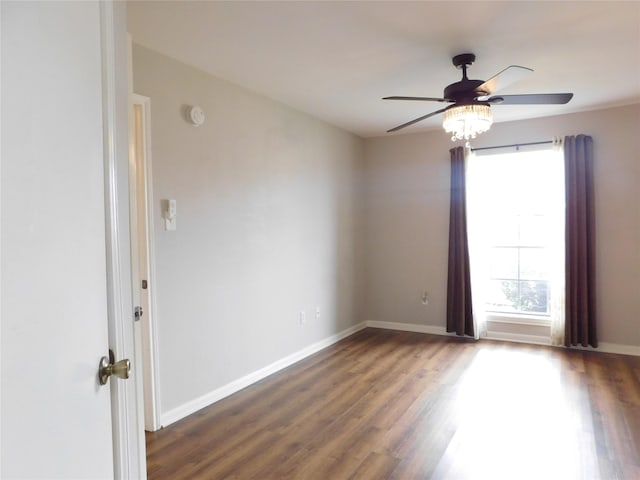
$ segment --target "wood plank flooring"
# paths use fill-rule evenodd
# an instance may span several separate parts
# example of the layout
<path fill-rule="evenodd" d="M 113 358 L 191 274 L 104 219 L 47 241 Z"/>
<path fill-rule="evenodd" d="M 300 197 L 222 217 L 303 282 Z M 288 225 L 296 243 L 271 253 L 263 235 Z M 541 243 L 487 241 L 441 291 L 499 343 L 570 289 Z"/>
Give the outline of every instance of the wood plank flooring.
<path fill-rule="evenodd" d="M 448 337 L 368 328 L 256 384 L 156 433 L 147 433 L 148 479 L 297 479 L 314 480 L 365 479 L 538 480 L 559 479 L 640 480 L 640 357 L 626 356 L 483 340 L 478 342 Z"/>

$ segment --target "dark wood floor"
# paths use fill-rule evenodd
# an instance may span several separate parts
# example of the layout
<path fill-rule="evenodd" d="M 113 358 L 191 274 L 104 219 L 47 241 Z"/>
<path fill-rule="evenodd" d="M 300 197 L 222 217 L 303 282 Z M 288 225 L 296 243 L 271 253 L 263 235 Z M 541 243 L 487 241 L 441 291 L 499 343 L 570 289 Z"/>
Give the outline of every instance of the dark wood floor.
<path fill-rule="evenodd" d="M 640 357 L 636 357 L 490 341 L 474 342 L 455 338 L 368 328 L 252 386 L 158 432 L 147 434 L 148 469 L 149 479 L 446 479 L 537 480 L 560 479 L 640 479 Z"/>

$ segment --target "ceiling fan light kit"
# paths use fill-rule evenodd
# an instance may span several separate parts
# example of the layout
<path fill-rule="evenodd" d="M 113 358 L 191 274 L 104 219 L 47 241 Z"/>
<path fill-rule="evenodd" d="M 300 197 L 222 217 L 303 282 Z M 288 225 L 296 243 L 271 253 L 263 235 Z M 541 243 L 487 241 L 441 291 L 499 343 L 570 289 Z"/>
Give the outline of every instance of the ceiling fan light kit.
<path fill-rule="evenodd" d="M 491 105 L 560 104 L 566 104 L 574 97 L 572 93 L 508 95 L 492 96 L 496 91 L 530 74 L 534 70 L 521 66 L 511 65 L 489 79 L 485 81 L 467 79 L 467 69 L 475 60 L 475 55 L 471 53 L 464 53 L 453 57 L 452 62 L 456 67 L 462 70 L 463 77 L 460 81 L 449 85 L 445 88 L 443 98 L 406 96 L 392 96 L 382 98 L 387 100 L 432 101 L 454 103 L 452 105 L 425 115 L 388 130 L 387 133 L 396 131 L 440 113 L 444 114 L 443 127 L 446 132 L 452 134 L 451 141 L 474 139 L 477 135 L 489 130 L 493 121 Z"/>
<path fill-rule="evenodd" d="M 443 127 L 446 132 L 452 134 L 451 141 L 475 139 L 477 135 L 489 130 L 493 122 L 493 116 L 489 105 L 481 104 L 472 104 L 466 105 L 454 106 L 444 111 L 443 119 Z"/>

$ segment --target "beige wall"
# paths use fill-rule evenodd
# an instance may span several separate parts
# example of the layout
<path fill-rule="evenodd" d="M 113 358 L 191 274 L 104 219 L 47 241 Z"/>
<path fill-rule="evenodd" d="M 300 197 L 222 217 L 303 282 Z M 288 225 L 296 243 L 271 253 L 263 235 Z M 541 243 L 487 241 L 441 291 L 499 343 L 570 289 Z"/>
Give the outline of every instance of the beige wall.
<path fill-rule="evenodd" d="M 365 144 L 366 172 L 365 228 L 366 234 L 365 318 L 369 320 L 444 326 L 446 310 L 446 299 L 449 181 L 449 150 L 453 145 L 442 131 L 368 139 Z M 640 134 L 640 105 L 523 121 L 495 124 L 490 131 L 472 143 L 476 147 L 544 140 L 552 137 L 582 133 L 593 135 L 595 148 L 597 272 L 599 337 L 602 342 L 640 346 Z M 420 294 L 425 288 L 430 294 L 429 306 L 421 305 Z"/>
<path fill-rule="evenodd" d="M 356 307 L 362 303 L 358 287 L 358 246 L 362 244 L 360 222 L 361 179 L 363 164 L 363 140 L 320 121 L 139 46 L 133 46 L 134 92 L 151 98 L 151 118 L 154 226 L 158 308 L 157 319 L 161 405 L 163 414 L 351 326 L 362 318 Z M 164 232 L 160 209 L 161 199 L 177 199 L 177 231 Z M 184 120 L 184 106 L 197 104 L 205 110 L 207 122 L 199 128 L 191 126 Z M 306 311 L 307 325 L 297 324 L 300 310 Z M 320 320 L 315 319 L 316 307 L 320 307 Z"/>

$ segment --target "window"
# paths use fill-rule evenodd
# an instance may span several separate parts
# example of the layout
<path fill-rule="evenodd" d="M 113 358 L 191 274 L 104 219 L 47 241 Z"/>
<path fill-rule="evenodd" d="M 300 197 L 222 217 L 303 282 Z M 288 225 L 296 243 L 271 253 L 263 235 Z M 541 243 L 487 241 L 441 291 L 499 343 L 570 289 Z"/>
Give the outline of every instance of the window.
<path fill-rule="evenodd" d="M 502 317 L 548 320 L 552 314 L 554 289 L 558 287 L 554 280 L 564 269 L 562 254 L 564 235 L 563 219 L 564 211 L 564 175 L 562 157 L 554 151 L 550 150 L 474 156 L 469 161 L 467 177 L 467 194 L 471 265 L 475 295 L 479 293 L 482 302 L 480 306 L 488 315 L 495 314 Z M 480 282 L 483 288 L 476 288 Z"/>

